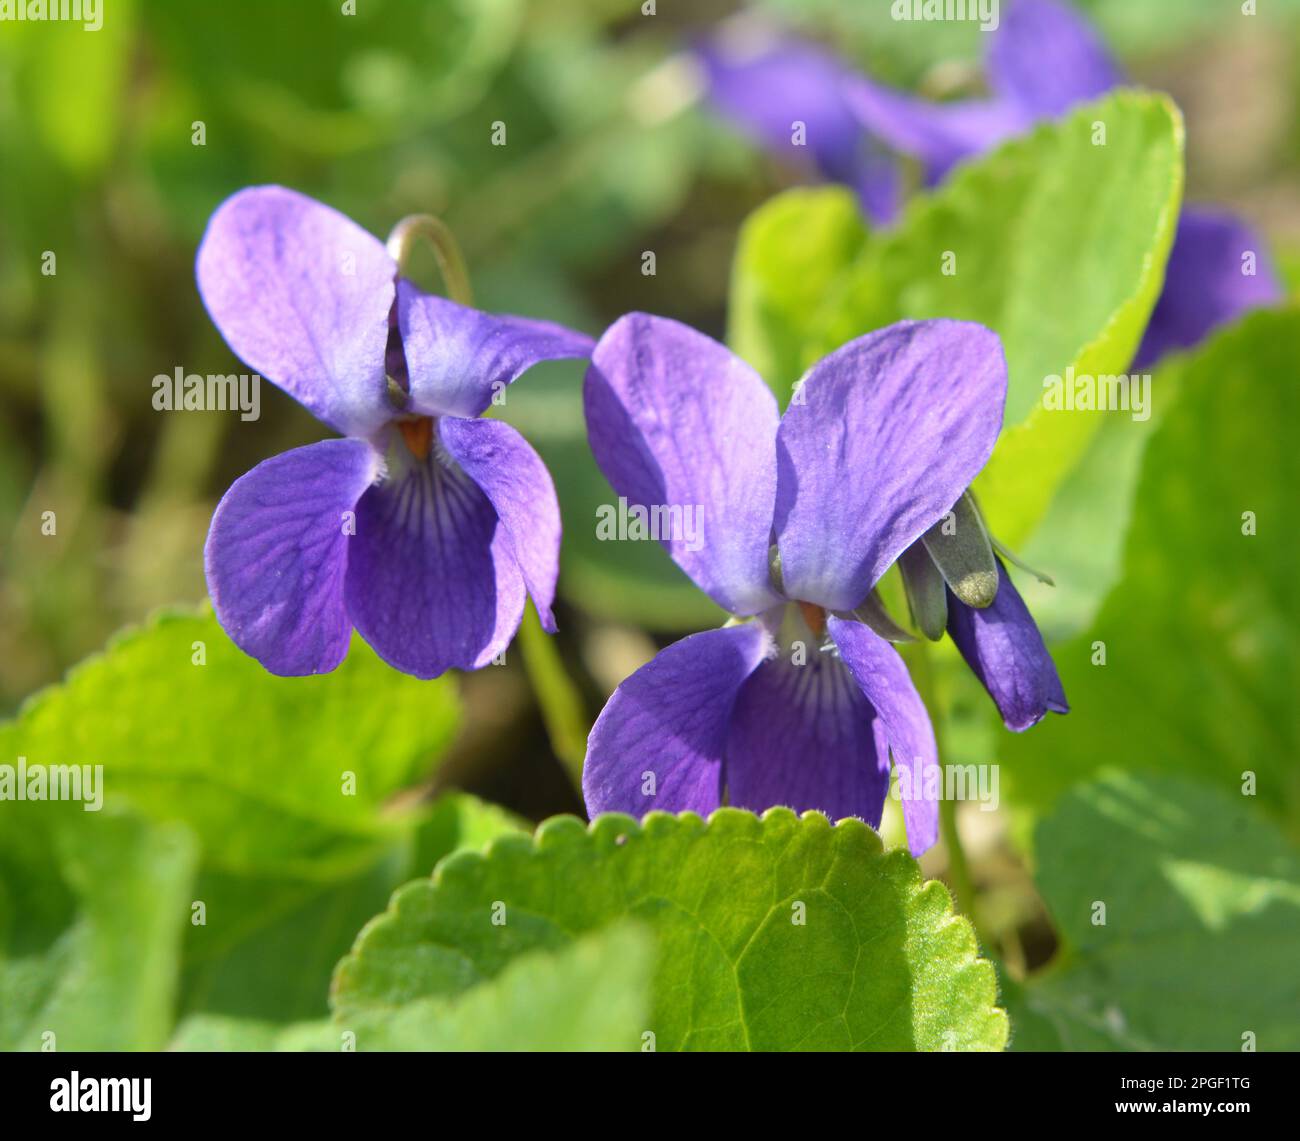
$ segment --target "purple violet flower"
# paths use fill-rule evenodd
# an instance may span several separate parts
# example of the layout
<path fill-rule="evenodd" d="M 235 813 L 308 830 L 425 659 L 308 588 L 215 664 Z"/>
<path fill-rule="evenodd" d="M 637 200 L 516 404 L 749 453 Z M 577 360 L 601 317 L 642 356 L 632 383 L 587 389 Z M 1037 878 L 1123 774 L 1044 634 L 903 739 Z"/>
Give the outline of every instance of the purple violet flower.
<path fill-rule="evenodd" d="M 1001 426 L 1007 381 L 1001 341 L 982 325 L 946 320 L 903 322 L 850 342 L 812 367 L 783 417 L 762 378 L 721 344 L 673 320 L 635 313 L 616 321 L 596 345 L 583 388 L 589 437 L 597 462 L 618 495 L 647 508 L 700 512 L 699 542 L 687 542 L 681 528 L 659 537 L 681 569 L 735 620 L 673 644 L 619 685 L 591 731 L 582 784 L 589 812 L 712 811 L 724 802 L 758 811 L 777 804 L 879 823 L 890 780 L 890 753 L 898 769 L 910 848 L 916 854 L 934 844 L 938 826 L 936 745 L 928 715 L 899 654 L 872 626 L 873 588 L 890 564 L 948 514 L 988 459 Z M 993 627 L 1004 644 L 1024 622 L 1009 604 Z"/>
<path fill-rule="evenodd" d="M 928 186 L 939 182 L 957 162 L 986 150 L 1042 120 L 1062 116 L 1073 107 L 1125 84 L 1124 75 L 1096 33 L 1077 12 L 1056 0 L 1016 0 L 1003 15 L 998 30 L 989 35 L 986 69 L 993 95 L 987 99 L 938 104 L 886 88 L 860 75 L 848 79 L 843 94 L 867 130 L 899 151 L 921 160 Z M 1144 370 L 1167 352 L 1196 345 L 1216 327 L 1282 297 L 1281 285 L 1257 234 L 1242 221 L 1222 211 L 1185 206 L 1167 267 L 1165 284 L 1132 365 Z M 1256 252 L 1255 275 L 1242 273 L 1243 254 Z"/>
<path fill-rule="evenodd" d="M 552 481 L 540 458 L 516 431 L 501 421 L 480 418 L 496 393 L 540 360 L 588 357 L 592 339 L 554 324 L 508 316 L 494 316 L 418 290 L 400 275 L 398 255 L 337 211 L 293 191 L 274 186 L 245 189 L 225 201 L 212 216 L 197 255 L 197 281 L 205 306 L 233 352 L 345 437 L 307 445 L 266 460 L 232 484 L 214 513 L 204 553 L 207 581 L 217 616 L 232 640 L 274 674 L 294 676 L 331 671 L 346 657 L 353 627 L 390 665 L 419 677 L 482 667 L 505 649 L 521 621 L 527 591 L 548 631 L 558 569 L 560 518 Z"/>
<path fill-rule="evenodd" d="M 697 45 L 695 55 L 703 69 L 709 96 L 715 107 L 768 150 L 804 167 L 810 165 L 818 176 L 853 187 L 871 221 L 883 226 L 894 220 L 901 202 L 901 183 L 896 161 L 865 133 L 846 96 L 846 84 L 854 75 L 847 65 L 817 45 L 792 38 L 773 39 L 748 27 L 732 27 L 728 33 Z M 794 136 L 795 123 L 801 123 L 806 137 L 796 144 Z"/>

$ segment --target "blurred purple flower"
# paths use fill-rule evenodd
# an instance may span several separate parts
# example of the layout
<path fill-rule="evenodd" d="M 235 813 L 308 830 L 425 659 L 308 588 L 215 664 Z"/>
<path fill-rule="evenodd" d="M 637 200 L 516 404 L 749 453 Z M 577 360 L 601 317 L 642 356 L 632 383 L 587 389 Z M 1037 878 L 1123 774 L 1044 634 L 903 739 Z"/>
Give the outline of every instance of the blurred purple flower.
<path fill-rule="evenodd" d="M 234 194 L 212 216 L 197 256 L 197 284 L 209 314 L 236 355 L 346 437 L 300 447 L 263 462 L 232 484 L 214 513 L 205 549 L 206 575 L 217 617 L 234 642 L 273 673 L 294 676 L 331 671 L 345 658 L 354 627 L 390 665 L 421 678 L 485 665 L 508 644 L 521 620 L 526 589 L 550 631 L 561 524 L 552 481 L 540 458 L 516 431 L 501 421 L 480 418 L 497 390 L 541 360 L 590 355 L 591 338 L 545 322 L 487 314 L 419 291 L 404 279 L 384 245 L 344 216 L 309 198 L 281 187 L 256 187 Z"/>
<path fill-rule="evenodd" d="M 1216 328 L 1254 309 L 1273 305 L 1284 299 L 1283 287 L 1260 236 L 1242 221 L 1228 212 L 1204 207 L 1184 207 L 1167 264 L 1164 284 L 1133 362 L 1134 369 L 1145 370 L 1167 352 L 1194 347 Z M 1255 275 L 1243 273 L 1243 257 L 1249 252 L 1255 253 Z"/>
<path fill-rule="evenodd" d="M 845 96 L 845 85 L 854 73 L 831 53 L 811 43 L 794 39 L 746 41 L 732 34 L 700 44 L 694 53 L 704 69 L 709 97 L 716 108 L 767 149 L 828 180 L 846 184 L 857 192 L 866 213 L 876 224 L 887 224 L 896 217 L 901 191 L 897 162 L 865 133 Z M 802 124 L 805 138 L 795 142 L 796 124 Z"/>
<path fill-rule="evenodd" d="M 891 751 L 904 788 L 903 809 L 912 852 L 925 851 L 937 836 L 937 749 L 927 712 L 897 651 L 862 619 L 874 587 L 891 563 L 946 514 L 984 466 L 1001 427 L 1007 370 L 999 338 L 981 325 L 946 320 L 903 322 L 852 341 L 812 367 L 783 417 L 770 390 L 752 369 L 711 338 L 668 319 L 631 313 L 612 325 L 596 346 L 583 389 L 590 441 L 598 463 L 617 494 L 642 507 L 699 511 L 701 541 L 689 542 L 681 531 L 658 535 L 675 561 L 715 603 L 742 620 L 672 644 L 618 687 L 591 731 L 582 784 L 589 812 L 711 811 L 724 802 L 757 810 L 780 804 L 878 823 L 889 786 Z M 998 639 L 1025 621 L 1009 604 L 990 624 Z M 988 667 L 999 669 L 999 656 L 982 633 Z M 797 641 L 806 645 L 806 662 L 797 664 Z M 1047 655 L 1039 667 L 1056 674 Z"/>
<path fill-rule="evenodd" d="M 993 96 L 987 99 L 937 104 L 883 87 L 860 75 L 846 80 L 844 96 L 867 130 L 899 151 L 920 160 L 929 186 L 943 178 L 954 164 L 1027 129 L 1040 120 L 1058 117 L 1079 103 L 1094 99 L 1126 81 L 1095 31 L 1068 6 L 1055 0 L 1016 0 L 1003 15 L 999 29 L 989 36 L 986 69 Z M 1225 213 L 1189 207 L 1184 210 L 1167 267 L 1164 291 L 1154 310 L 1133 365 L 1144 369 L 1170 350 L 1194 346 L 1217 326 L 1281 298 L 1280 281 L 1266 258 L 1260 238 L 1245 223 Z M 1249 251 L 1255 255 L 1255 274 L 1243 273 L 1243 258 Z"/>
<path fill-rule="evenodd" d="M 715 106 L 774 153 L 810 161 L 817 174 L 855 189 L 870 220 L 884 226 L 895 218 L 901 194 L 899 172 L 892 158 L 880 152 L 881 144 L 920 160 L 926 185 L 937 185 L 957 163 L 1123 84 L 1124 76 L 1091 26 L 1059 0 L 1015 0 L 1003 15 L 998 30 L 989 34 L 986 67 L 992 95 L 986 99 L 936 103 L 882 86 L 859 74 L 824 48 L 792 37 L 741 40 L 725 35 L 696 49 Z M 1225 212 L 1189 207 L 1184 210 L 1166 272 L 1166 282 L 1133 364 L 1144 369 L 1166 352 L 1196 344 L 1215 327 L 1282 298 L 1281 286 L 1256 232 Z M 795 145 L 791 134 L 796 121 L 806 125 L 805 145 Z M 1243 274 L 1243 254 L 1255 252 L 1255 274 Z"/>

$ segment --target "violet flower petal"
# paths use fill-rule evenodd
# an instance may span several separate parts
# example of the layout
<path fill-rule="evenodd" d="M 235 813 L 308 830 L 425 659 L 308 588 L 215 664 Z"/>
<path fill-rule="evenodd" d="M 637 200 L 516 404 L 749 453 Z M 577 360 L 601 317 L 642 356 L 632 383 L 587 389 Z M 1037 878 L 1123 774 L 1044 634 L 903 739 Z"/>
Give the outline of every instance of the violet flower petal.
<path fill-rule="evenodd" d="M 352 537 L 345 586 L 346 605 L 354 626 L 382 658 L 401 671 L 422 678 L 437 677 L 449 668 L 476 669 L 486 665 L 506 647 L 520 623 L 525 599 L 524 583 L 509 536 L 489 498 L 464 471 L 443 461 L 436 446 L 425 461 L 411 460 L 405 470 L 366 492 L 357 504 L 356 535 Z"/>
<path fill-rule="evenodd" d="M 212 215 L 197 255 L 196 275 L 205 306 L 233 352 L 250 367 L 279 386 L 324 422 L 345 435 L 368 436 L 392 416 L 386 394 L 384 359 L 396 267 L 380 242 L 343 215 L 310 198 L 276 185 L 244 189 L 224 201 Z"/>
<path fill-rule="evenodd" d="M 550 633 L 556 630 L 552 609 L 558 575 L 562 523 L 554 485 L 545 464 L 525 439 L 511 426 L 499 420 L 446 418 L 439 420 L 440 436 L 449 453 L 492 502 L 543 626 Z"/>
<path fill-rule="evenodd" d="M 810 648 L 807 662 L 798 666 L 782 655 L 762 662 L 743 685 L 733 710 L 725 757 L 725 777 L 729 803 L 758 812 L 782 804 L 799 812 L 820 811 L 833 821 L 853 815 L 877 827 L 889 786 L 889 751 L 875 710 L 839 657 Z"/>
<path fill-rule="evenodd" d="M 971 669 L 992 697 L 1008 729 L 1020 733 L 1040 721 L 1048 711 L 1064 714 L 1070 711 L 1056 668 L 1031 615 L 999 559 L 1000 585 L 992 606 L 984 609 L 972 609 L 948 593 L 948 632 Z"/>
<path fill-rule="evenodd" d="M 1058 117 L 1077 103 L 1096 98 L 1124 83 L 1124 76 L 1096 31 L 1081 14 L 1056 0 L 1014 0 L 1002 17 L 998 30 L 990 35 L 986 63 L 990 85 L 999 97 L 1013 103 L 1035 118 Z"/>
<path fill-rule="evenodd" d="M 775 437 L 779 419 L 775 398 L 755 371 L 714 340 L 676 321 L 633 312 L 614 323 L 597 344 L 584 383 L 584 399 L 590 445 L 599 466 L 617 494 L 634 506 L 664 506 L 692 513 L 700 528 L 692 540 L 683 524 L 676 536 L 657 535 L 676 562 L 715 602 L 735 615 L 754 615 L 778 602 L 769 581 L 770 535 L 776 484 Z"/>
<path fill-rule="evenodd" d="M 884 738 L 888 743 L 898 775 L 909 849 L 917 857 L 938 840 L 938 794 L 942 789 L 936 743 L 929 715 L 898 652 L 863 624 L 830 616 L 826 626 L 844 662 L 878 715 Z"/>
<path fill-rule="evenodd" d="M 1001 100 L 975 100 L 937 103 L 900 92 L 858 75 L 845 81 L 844 91 L 846 100 L 864 127 L 896 150 L 919 160 L 924 166 L 927 186 L 939 182 L 957 162 L 989 149 L 1030 126 L 1033 119 L 1016 104 Z"/>
<path fill-rule="evenodd" d="M 307 445 L 270 458 L 239 478 L 227 491 L 214 513 L 205 547 L 205 567 L 209 591 L 219 621 L 234 642 L 273 673 L 290 677 L 334 670 L 348 653 L 352 625 L 344 606 L 343 587 L 349 552 L 345 517 L 378 476 L 383 464 L 377 451 L 364 441 L 337 439 Z"/>
<path fill-rule="evenodd" d="M 616 810 L 638 816 L 655 809 L 672 812 L 693 811 L 705 816 L 721 805 L 722 765 L 728 726 L 738 691 L 765 656 L 771 638 L 759 622 L 752 622 L 694 634 L 671 645 L 625 680 L 609 699 L 591 731 L 583 773 L 583 793 L 589 815 Z"/>
<path fill-rule="evenodd" d="M 423 294 L 404 278 L 397 284 L 397 313 L 410 387 L 409 411 L 434 416 L 476 417 L 488 408 L 496 394 L 541 360 L 589 357 L 594 342 L 590 337 L 551 322 L 485 313 L 439 296 Z"/>
<path fill-rule="evenodd" d="M 1228 213 L 1188 207 L 1182 213 L 1166 270 L 1165 282 L 1132 366 L 1135 370 L 1145 370 L 1167 352 L 1196 345 L 1216 327 L 1238 318 L 1250 310 L 1279 302 L 1284 294 L 1261 237 L 1246 224 Z M 1255 276 L 1244 274 L 1243 254 L 1255 253 Z"/>
<path fill-rule="evenodd" d="M 768 150 L 801 166 L 812 165 L 820 176 L 855 188 L 873 221 L 882 225 L 892 220 L 897 211 L 901 189 L 896 164 L 868 139 L 844 95 L 843 85 L 853 72 L 830 53 L 812 43 L 786 37 L 760 46 L 758 50 L 739 50 L 722 39 L 702 44 L 695 52 L 706 73 L 710 98 L 719 111 Z M 805 144 L 793 142 L 796 121 L 805 124 Z"/>
<path fill-rule="evenodd" d="M 848 343 L 813 367 L 787 410 L 777 435 L 778 472 L 775 526 L 786 596 L 837 610 L 853 609 L 909 544 L 945 515 L 985 464 L 1000 430 L 1007 384 L 1006 363 L 998 336 L 979 324 L 947 320 L 901 322 Z"/>

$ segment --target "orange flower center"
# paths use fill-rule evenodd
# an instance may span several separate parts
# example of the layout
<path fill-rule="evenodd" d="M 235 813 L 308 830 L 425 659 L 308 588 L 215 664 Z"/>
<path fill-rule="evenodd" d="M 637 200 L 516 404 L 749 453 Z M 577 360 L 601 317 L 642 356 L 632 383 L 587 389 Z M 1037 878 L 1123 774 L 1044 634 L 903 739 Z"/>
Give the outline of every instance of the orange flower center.
<path fill-rule="evenodd" d="M 826 628 L 826 613 L 823 607 L 804 601 L 799 601 L 797 605 L 807 625 L 814 635 L 820 637 Z"/>
<path fill-rule="evenodd" d="M 408 448 L 417 459 L 422 460 L 427 458 L 432 447 L 434 423 L 430 417 L 397 421 L 397 426 Z"/>

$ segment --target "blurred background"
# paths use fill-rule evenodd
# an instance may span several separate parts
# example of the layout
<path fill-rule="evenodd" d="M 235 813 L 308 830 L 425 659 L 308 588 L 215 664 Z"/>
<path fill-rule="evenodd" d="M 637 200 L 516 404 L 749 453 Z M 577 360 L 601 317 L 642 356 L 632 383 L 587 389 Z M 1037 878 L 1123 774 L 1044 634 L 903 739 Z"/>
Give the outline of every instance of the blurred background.
<path fill-rule="evenodd" d="M 283 183 L 329 203 L 381 237 L 405 213 L 436 212 L 459 238 L 481 308 L 554 319 L 597 335 L 618 315 L 637 308 L 673 317 L 723 338 L 732 257 L 743 218 L 775 192 L 810 178 L 767 155 L 712 112 L 687 49 L 741 9 L 722 0 L 662 1 L 646 16 L 638 0 L 362 0 L 351 17 L 335 2 L 107 0 L 103 30 L 85 35 L 62 26 L 0 24 L 0 713 L 11 717 L 25 698 L 160 606 L 203 599 L 202 546 L 214 503 L 234 479 L 268 456 L 329 434 L 293 401 L 264 385 L 261 418 L 154 412 L 151 379 L 161 372 L 242 372 L 205 314 L 194 284 L 193 258 L 207 218 L 224 197 L 249 184 Z M 540 367 L 511 391 L 504 412 L 542 452 L 558 482 L 566 526 L 557 647 L 570 693 L 567 724 L 545 719 L 522 655 L 460 680 L 466 716 L 436 781 L 475 792 L 531 819 L 582 808 L 570 778 L 581 735 L 612 687 L 661 646 L 720 617 L 654 544 L 595 542 L 595 507 L 612 499 L 587 450 L 580 403 L 581 366 L 568 362 Z M 1172 93 L 1188 120 L 1188 198 L 1231 205 L 1266 233 L 1283 274 L 1294 282 L 1300 262 L 1297 6 L 1273 4 L 1275 19 L 1240 19 L 1236 0 L 1096 0 L 1083 4 L 1137 82 Z M 834 48 L 848 62 L 897 85 L 937 92 L 977 91 L 982 36 L 973 24 L 902 25 L 863 0 L 755 0 L 746 11 Z M 968 845 L 990 932 L 1005 960 L 1021 971 L 1049 959 L 1055 942 L 1016 849 L 986 815 L 971 817 Z M 970 753 L 982 751 L 987 710 L 979 693 Z M 431 258 L 412 274 L 428 289 L 440 288 Z M 926 857 L 928 872 L 948 873 L 942 847 Z M 45 510 L 57 511 L 57 534 L 41 534 Z M 41 274 L 46 250 L 57 255 L 57 274 Z M 643 252 L 655 252 L 655 275 L 643 274 Z M 505 124 L 506 146 L 492 145 L 496 123 Z"/>

